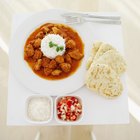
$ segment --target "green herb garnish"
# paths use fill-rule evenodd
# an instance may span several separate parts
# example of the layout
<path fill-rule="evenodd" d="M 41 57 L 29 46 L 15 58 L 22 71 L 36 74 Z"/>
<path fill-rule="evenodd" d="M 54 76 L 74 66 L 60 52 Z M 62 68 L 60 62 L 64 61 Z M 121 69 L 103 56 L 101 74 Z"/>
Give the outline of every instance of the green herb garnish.
<path fill-rule="evenodd" d="M 58 47 L 57 46 L 56 51 L 59 52 L 60 48 Z"/>
<path fill-rule="evenodd" d="M 49 46 L 51 49 L 54 45 L 52 41 L 49 42 Z"/>
<path fill-rule="evenodd" d="M 60 50 L 63 51 L 64 49 L 64 47 L 62 46 L 60 46 Z"/>
<path fill-rule="evenodd" d="M 59 46 L 51 41 L 49 43 L 49 47 L 52 48 L 52 47 L 56 47 L 56 50 L 57 52 L 62 51 L 64 50 L 64 46 Z"/>

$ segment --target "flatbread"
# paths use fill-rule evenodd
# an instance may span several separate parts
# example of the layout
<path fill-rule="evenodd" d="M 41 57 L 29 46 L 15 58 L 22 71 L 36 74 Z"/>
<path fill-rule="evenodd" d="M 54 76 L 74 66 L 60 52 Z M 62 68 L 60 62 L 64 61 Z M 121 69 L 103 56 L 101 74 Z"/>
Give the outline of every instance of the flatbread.
<path fill-rule="evenodd" d="M 98 51 L 100 47 L 103 43 L 104 42 L 97 41 L 99 42 L 95 42 L 93 45 L 93 47 L 91 51 L 92 55 L 95 56 Z"/>
<path fill-rule="evenodd" d="M 93 66 L 95 63 L 100 64 L 105 64 L 109 66 L 119 75 L 123 73 L 124 71 L 125 73 L 126 68 L 126 64 L 122 56 L 115 50 L 110 50 L 108 51 L 101 56 L 99 58 L 92 62 Z"/>
<path fill-rule="evenodd" d="M 86 75 L 86 84 L 87 88 L 88 88 L 94 91 L 99 94 L 109 98 L 113 98 L 118 96 L 122 93 L 123 87 L 119 77 L 113 69 L 111 69 L 111 67 L 107 65 L 103 64 L 95 64 L 91 66 L 88 71 Z"/>
<path fill-rule="evenodd" d="M 90 69 L 89 68 L 94 58 L 100 47 L 102 43 L 103 42 L 97 42 L 93 44 L 93 48 L 92 49 L 89 57 L 87 61 L 86 68 L 86 69 Z"/>
<path fill-rule="evenodd" d="M 94 42 L 93 48 L 92 48 L 90 56 L 87 62 L 86 68 L 89 69 L 89 68 L 93 61 L 94 61 L 104 54 L 106 52 L 110 50 L 115 50 L 115 48 L 113 48 L 110 44 L 101 42 L 96 42 L 95 44 Z"/>
<path fill-rule="evenodd" d="M 94 58 L 94 61 L 104 54 L 105 53 L 110 50 L 115 50 L 115 48 L 113 48 L 110 44 L 104 43 L 102 43 L 96 54 Z"/>

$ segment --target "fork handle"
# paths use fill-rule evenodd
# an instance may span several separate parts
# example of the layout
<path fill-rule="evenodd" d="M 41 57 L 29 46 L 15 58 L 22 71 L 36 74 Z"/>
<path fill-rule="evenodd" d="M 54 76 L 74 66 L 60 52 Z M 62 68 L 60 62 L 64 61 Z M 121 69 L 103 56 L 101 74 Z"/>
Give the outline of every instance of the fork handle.
<path fill-rule="evenodd" d="M 103 19 L 117 20 L 120 20 L 121 18 L 121 17 L 117 15 L 116 16 L 112 16 L 108 15 L 110 16 L 106 15 L 106 16 L 101 15 L 97 15 L 85 13 L 67 13 L 63 14 L 64 18 L 66 15 L 67 17 L 70 16 L 74 16 L 72 17 L 77 16 L 81 16 L 87 18 L 85 17 L 90 18 Z"/>
<path fill-rule="evenodd" d="M 83 21 L 84 22 L 92 22 L 96 23 L 109 24 L 113 24 L 120 25 L 121 24 L 121 20 L 117 20 L 105 19 L 95 20 L 97 19 L 88 19 L 84 18 Z"/>
<path fill-rule="evenodd" d="M 83 17 L 93 18 L 102 19 L 109 19 L 116 20 L 120 20 L 122 18 L 119 16 L 108 16 L 98 15 L 100 16 L 96 15 L 88 14 L 83 14 Z"/>

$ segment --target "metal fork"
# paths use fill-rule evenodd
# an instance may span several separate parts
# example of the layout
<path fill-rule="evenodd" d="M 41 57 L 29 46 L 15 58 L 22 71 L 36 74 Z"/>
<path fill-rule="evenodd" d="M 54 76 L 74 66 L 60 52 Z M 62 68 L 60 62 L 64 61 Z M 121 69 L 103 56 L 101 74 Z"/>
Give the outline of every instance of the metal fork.
<path fill-rule="evenodd" d="M 62 14 L 63 17 L 67 17 L 78 16 L 90 18 L 101 19 L 106 19 L 115 20 L 119 20 L 122 18 L 118 15 L 101 15 L 86 13 L 81 13 L 73 12 L 70 12 Z"/>
<path fill-rule="evenodd" d="M 78 16 L 63 16 L 65 20 L 66 23 L 69 24 L 81 24 L 85 22 L 95 22 L 105 24 L 119 24 L 117 25 L 121 24 L 121 20 L 117 19 L 116 20 L 114 19 L 108 19 L 102 18 L 104 19 L 100 18 L 99 19 L 91 18 L 90 18 Z"/>

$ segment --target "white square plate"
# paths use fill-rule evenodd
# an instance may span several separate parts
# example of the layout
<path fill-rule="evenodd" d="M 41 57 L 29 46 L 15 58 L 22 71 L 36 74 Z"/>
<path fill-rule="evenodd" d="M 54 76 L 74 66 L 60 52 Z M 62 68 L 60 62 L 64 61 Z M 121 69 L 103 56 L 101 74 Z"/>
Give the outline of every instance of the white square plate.
<path fill-rule="evenodd" d="M 111 100 L 109 100 L 90 91 L 85 87 L 83 87 L 76 91 L 71 94 L 72 95 L 76 95 L 82 97 L 84 106 L 84 115 L 82 119 L 78 124 L 74 124 L 74 123 L 71 125 L 78 125 L 109 124 L 115 124 L 128 123 L 129 121 L 128 105 L 127 98 L 127 86 L 125 82 L 125 76 L 124 74 L 121 78 L 123 85 L 124 89 L 122 95 L 119 97 L 115 99 Z M 27 97 L 34 93 L 34 92 L 26 88 L 17 80 L 13 74 L 11 67 L 9 69 L 9 77 L 8 98 L 8 106 L 7 121 L 8 125 L 31 125 L 26 121 L 25 114 L 25 102 Z M 111 44 L 119 51 L 123 54 L 123 53 L 122 30 L 121 25 L 116 25 L 93 23 L 86 23 L 86 26 L 91 29 L 90 34 L 88 37 L 87 46 L 90 47 L 86 49 L 91 49 L 93 42 L 98 40 L 110 43 Z M 26 15 L 22 14 L 20 15 L 15 17 L 13 24 L 13 33 L 17 30 L 17 26 L 23 22 L 23 21 L 28 19 L 31 15 Z M 66 125 L 64 124 L 59 124 L 53 119 L 52 121 L 47 124 L 48 125 Z M 53 10 L 51 11 L 56 11 L 57 15 L 59 15 L 59 17 L 62 12 L 66 12 L 62 10 Z M 86 32 L 87 28 L 83 28 L 84 32 Z M 86 36 L 82 41 L 87 40 Z M 101 13 L 93 13 L 98 15 Z M 75 85 L 78 83 L 74 83 Z"/>

